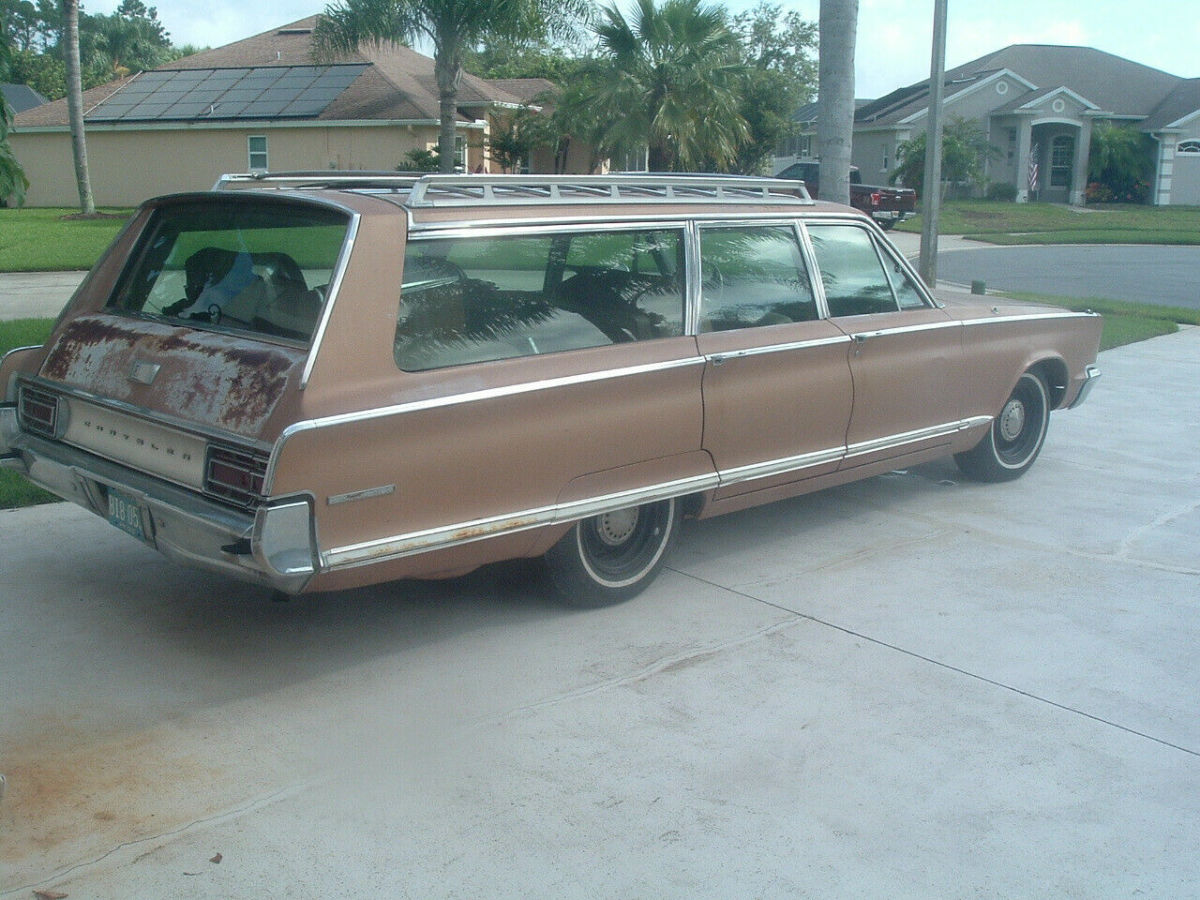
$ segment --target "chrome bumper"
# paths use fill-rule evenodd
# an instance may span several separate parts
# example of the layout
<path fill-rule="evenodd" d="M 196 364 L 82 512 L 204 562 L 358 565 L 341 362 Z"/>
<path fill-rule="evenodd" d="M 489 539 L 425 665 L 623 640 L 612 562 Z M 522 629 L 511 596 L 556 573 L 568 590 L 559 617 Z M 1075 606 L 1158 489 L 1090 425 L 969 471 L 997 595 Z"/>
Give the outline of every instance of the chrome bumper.
<path fill-rule="evenodd" d="M 1102 374 L 1095 364 L 1086 366 L 1083 377 L 1083 381 L 1075 398 L 1068 408 L 1073 409 L 1081 405 L 1086 399 L 1091 390 Z"/>
<path fill-rule="evenodd" d="M 0 403 L 0 467 L 14 469 L 40 487 L 77 504 L 102 517 L 109 518 L 109 491 L 117 490 L 137 503 L 143 540 L 173 561 L 213 571 L 289 593 L 300 593 L 316 572 L 318 556 L 311 506 L 306 498 L 291 497 L 251 511 L 238 511 L 209 500 L 194 493 L 63 444 L 30 435 L 19 428 L 15 405 Z"/>

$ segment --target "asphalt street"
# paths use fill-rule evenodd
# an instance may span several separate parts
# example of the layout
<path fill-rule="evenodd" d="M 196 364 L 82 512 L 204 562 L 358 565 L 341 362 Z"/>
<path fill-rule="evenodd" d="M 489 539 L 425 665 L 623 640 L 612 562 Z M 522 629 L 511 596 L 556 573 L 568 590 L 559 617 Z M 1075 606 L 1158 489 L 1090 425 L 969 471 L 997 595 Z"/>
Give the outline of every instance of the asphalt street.
<path fill-rule="evenodd" d="M 967 285 L 976 280 L 984 280 L 989 290 L 1031 292 L 1056 296 L 1113 299 L 1200 309 L 1200 246 L 1041 246 L 995 247 L 939 253 L 938 266 L 939 279 Z"/>
<path fill-rule="evenodd" d="M 178 568 L 100 520 L 67 503 L 0 513 L 0 766 L 8 787 L 0 806 L 0 898 L 28 898 L 35 888 L 84 897 L 281 898 L 979 897 L 1200 897 L 1200 727 L 1196 649 L 1200 642 L 1200 473 L 1195 436 L 1200 417 L 1200 328 L 1102 353 L 1103 379 L 1082 408 L 1054 414 L 1045 451 L 1030 473 L 1009 485 L 965 483 L 946 461 L 690 526 L 664 575 L 641 597 L 612 609 L 569 613 L 542 599 L 527 569 L 506 566 L 442 584 L 404 583 L 273 604 L 263 591 Z"/>

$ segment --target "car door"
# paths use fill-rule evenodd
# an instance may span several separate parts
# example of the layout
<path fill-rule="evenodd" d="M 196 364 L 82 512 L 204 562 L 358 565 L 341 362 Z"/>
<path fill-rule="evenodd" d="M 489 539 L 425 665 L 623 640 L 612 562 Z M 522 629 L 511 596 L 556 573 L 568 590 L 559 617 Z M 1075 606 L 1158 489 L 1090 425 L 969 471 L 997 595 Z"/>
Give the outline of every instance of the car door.
<path fill-rule="evenodd" d="M 812 246 L 832 324 L 850 338 L 848 364 L 853 380 L 854 401 L 847 434 L 847 451 L 843 467 L 847 468 L 947 445 L 960 426 L 964 379 L 960 324 L 929 299 L 900 260 L 867 226 L 849 222 L 810 223 L 806 229 Z"/>
<path fill-rule="evenodd" d="M 777 486 L 837 469 L 843 454 L 853 391 L 847 359 L 850 338 L 827 319 L 823 319 L 795 223 L 702 224 L 698 228 L 698 302 L 697 341 L 705 363 L 703 379 L 704 415 L 704 447 L 712 456 L 721 480 L 715 499 Z"/>

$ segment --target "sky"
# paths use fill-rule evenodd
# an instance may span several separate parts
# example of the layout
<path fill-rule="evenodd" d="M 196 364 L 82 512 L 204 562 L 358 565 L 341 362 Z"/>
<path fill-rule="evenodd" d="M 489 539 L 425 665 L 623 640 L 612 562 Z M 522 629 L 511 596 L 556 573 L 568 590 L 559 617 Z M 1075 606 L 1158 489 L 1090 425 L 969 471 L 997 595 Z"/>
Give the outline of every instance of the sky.
<path fill-rule="evenodd" d="M 948 69 L 1014 43 L 1041 43 L 1091 46 L 1183 77 L 1200 77 L 1200 15 L 1182 13 L 1188 3 L 1146 0 L 1156 14 L 1123 0 L 948 0 L 946 65 Z M 929 77 L 934 0 L 860 0 L 856 57 L 856 97 L 872 99 Z M 326 4 L 320 0 L 276 0 L 260 5 L 239 0 L 149 0 L 176 45 L 220 46 L 320 12 Z M 816 23 L 820 0 L 771 0 Z M 121 0 L 83 0 L 86 12 L 111 13 Z M 756 0 L 725 0 L 732 13 L 751 7 Z M 1134 21 L 1139 11 L 1146 24 Z"/>

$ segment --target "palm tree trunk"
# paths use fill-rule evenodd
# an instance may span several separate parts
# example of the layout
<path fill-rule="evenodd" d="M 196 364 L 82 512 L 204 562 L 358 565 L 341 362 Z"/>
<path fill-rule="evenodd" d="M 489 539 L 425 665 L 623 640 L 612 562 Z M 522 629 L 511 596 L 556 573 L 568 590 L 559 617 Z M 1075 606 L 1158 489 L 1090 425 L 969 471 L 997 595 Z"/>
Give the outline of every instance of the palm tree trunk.
<path fill-rule="evenodd" d="M 439 172 L 444 173 L 453 173 L 456 159 L 455 148 L 456 141 L 457 93 L 462 74 L 462 70 L 457 49 L 443 46 L 435 56 L 435 73 L 439 94 Z"/>
<path fill-rule="evenodd" d="M 854 69 L 858 0 L 821 0 L 819 16 L 819 88 L 818 153 L 821 161 L 820 192 L 821 198 L 849 205 L 850 199 L 849 179 L 854 119 Z"/>
<path fill-rule="evenodd" d="M 80 203 L 80 210 L 83 215 L 94 215 L 95 207 L 89 176 L 84 128 L 79 37 L 79 0 L 63 0 L 65 12 L 65 63 L 68 89 L 67 98 L 75 171 Z"/>

